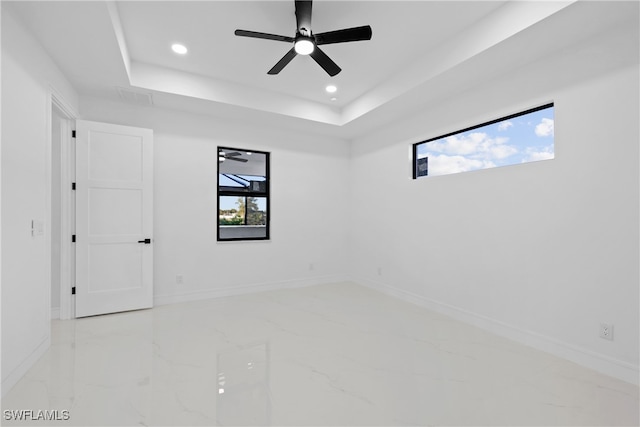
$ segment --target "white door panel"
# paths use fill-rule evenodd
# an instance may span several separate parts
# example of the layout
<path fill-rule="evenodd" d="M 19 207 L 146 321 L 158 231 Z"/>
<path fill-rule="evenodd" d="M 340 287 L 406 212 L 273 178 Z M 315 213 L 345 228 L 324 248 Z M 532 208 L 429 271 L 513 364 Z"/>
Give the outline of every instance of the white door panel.
<path fill-rule="evenodd" d="M 153 221 L 153 134 L 151 130 L 86 121 L 77 121 L 76 144 L 76 316 L 81 317 L 151 307 L 153 302 L 153 245 L 143 243 L 145 239 L 152 239 Z"/>

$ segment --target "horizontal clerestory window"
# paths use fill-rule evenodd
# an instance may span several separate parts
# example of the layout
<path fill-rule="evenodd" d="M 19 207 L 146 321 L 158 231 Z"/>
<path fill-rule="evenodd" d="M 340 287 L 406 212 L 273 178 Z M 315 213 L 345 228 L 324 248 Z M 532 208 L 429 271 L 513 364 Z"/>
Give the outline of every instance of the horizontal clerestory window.
<path fill-rule="evenodd" d="M 550 159 L 554 159 L 554 103 L 545 105 L 426 140 L 413 145 L 413 178 L 444 175 Z"/>

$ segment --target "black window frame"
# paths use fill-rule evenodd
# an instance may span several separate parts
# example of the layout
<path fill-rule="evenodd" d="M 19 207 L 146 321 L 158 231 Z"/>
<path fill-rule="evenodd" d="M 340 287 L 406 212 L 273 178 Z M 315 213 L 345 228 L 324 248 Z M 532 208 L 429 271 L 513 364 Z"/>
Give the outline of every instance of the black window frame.
<path fill-rule="evenodd" d="M 412 179 L 422 178 L 424 176 L 417 176 L 418 150 L 418 146 L 430 142 L 458 134 L 466 132 L 482 127 L 490 125 L 542 110 L 549 108 L 554 107 L 554 101 L 540 106 L 528 109 L 524 111 L 512 114 L 476 125 L 452 132 L 451 132 L 412 144 Z"/>
<path fill-rule="evenodd" d="M 271 217 L 270 198 L 270 152 L 236 147 L 222 146 L 217 146 L 217 155 L 222 151 L 229 151 L 248 152 L 265 156 L 265 191 L 249 191 L 244 188 L 221 190 L 220 183 L 220 166 L 221 162 L 217 161 L 217 167 L 216 182 L 217 186 L 216 193 L 216 204 L 217 208 L 216 221 L 216 232 L 217 242 L 250 241 L 261 241 L 270 240 L 270 221 Z M 245 207 L 247 197 L 266 198 L 266 214 L 265 237 L 255 237 L 222 238 L 220 235 L 220 196 L 237 197 L 245 197 Z M 246 212 L 245 214 L 245 224 L 246 222 Z"/>

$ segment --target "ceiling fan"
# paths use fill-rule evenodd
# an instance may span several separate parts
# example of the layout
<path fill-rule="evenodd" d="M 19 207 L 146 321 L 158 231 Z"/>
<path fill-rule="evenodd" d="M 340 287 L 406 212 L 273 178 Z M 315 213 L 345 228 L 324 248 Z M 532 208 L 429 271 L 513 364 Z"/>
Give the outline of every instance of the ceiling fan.
<path fill-rule="evenodd" d="M 295 12 L 297 27 L 295 37 L 291 37 L 239 29 L 235 31 L 235 36 L 258 38 L 293 43 L 293 47 L 267 73 L 273 75 L 278 74 L 296 55 L 309 55 L 331 76 L 336 76 L 342 69 L 322 51 L 318 46 L 322 45 L 365 40 L 370 40 L 372 36 L 372 30 L 370 26 L 363 26 L 314 34 L 311 29 L 312 1 L 303 1 L 295 0 Z"/>
<path fill-rule="evenodd" d="M 223 151 L 219 151 L 218 158 L 219 163 L 226 161 L 224 160 L 229 160 L 241 162 L 246 162 L 249 160 L 242 158 L 236 158 L 242 154 L 239 152 L 235 152 L 227 153 Z"/>

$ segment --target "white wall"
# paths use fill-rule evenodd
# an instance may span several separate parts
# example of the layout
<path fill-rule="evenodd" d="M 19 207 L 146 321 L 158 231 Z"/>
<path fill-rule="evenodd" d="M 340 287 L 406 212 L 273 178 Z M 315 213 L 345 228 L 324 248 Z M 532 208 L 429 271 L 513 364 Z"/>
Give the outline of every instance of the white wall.
<path fill-rule="evenodd" d="M 497 76 L 495 83 L 456 96 L 434 109 L 420 112 L 398 124 L 353 142 L 350 177 L 354 185 L 350 240 L 353 265 L 351 273 L 356 281 L 413 301 L 632 382 L 638 383 L 639 314 L 638 302 L 639 138 L 638 65 L 628 67 L 577 83 L 567 83 L 568 76 L 540 63 L 508 76 Z M 548 102 L 555 101 L 555 160 L 487 170 L 411 180 L 410 144 Z M 615 324 L 615 339 L 612 343 L 598 337 L 599 322 Z"/>
<path fill-rule="evenodd" d="M 86 119 L 154 129 L 154 240 L 155 304 L 226 295 L 284 286 L 295 286 L 343 280 L 346 274 L 346 206 L 348 202 L 348 144 L 344 141 L 235 122 L 152 107 L 143 107 L 92 98 L 82 98 L 81 115 Z M 216 193 L 217 149 L 218 145 L 271 152 L 271 218 L 270 241 L 246 242 L 216 242 L 217 209 Z M 176 285 L 176 275 L 184 275 L 184 285 Z"/>
<path fill-rule="evenodd" d="M 495 83 L 453 96 L 447 102 L 353 142 L 349 158 L 345 141 L 154 108 L 141 107 L 84 97 L 81 113 L 87 119 L 155 129 L 155 288 L 156 304 L 265 289 L 341 280 L 347 272 L 357 281 L 428 306 L 637 383 L 639 321 L 638 312 L 638 66 L 572 83 L 573 73 L 557 73 L 540 65 L 508 76 L 497 76 Z M 49 297 L 47 235 L 31 237 L 30 220 L 48 221 L 50 85 L 74 108 L 78 96 L 45 53 L 3 7 L 2 28 L 2 389 L 5 393 L 49 345 Z M 556 103 L 556 160 L 416 181 L 410 180 L 410 143 L 552 101 Z M 272 152 L 271 242 L 216 243 L 215 177 L 218 145 Z M 604 341 L 596 335 L 600 320 L 615 324 L 615 342 Z M 184 275 L 184 285 L 175 285 L 177 274 Z"/>
<path fill-rule="evenodd" d="M 2 326 L 2 394 L 10 388 L 48 347 L 50 335 L 50 295 L 49 224 L 48 194 L 50 183 L 50 138 L 51 96 L 52 88 L 73 107 L 77 105 L 77 95 L 63 75 L 42 49 L 2 4 L 2 128 L 1 132 L 2 168 L 2 268 L 1 272 Z M 45 235 L 31 236 L 31 220 L 44 221 Z"/>

